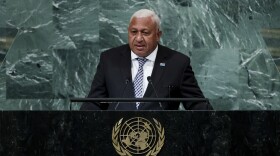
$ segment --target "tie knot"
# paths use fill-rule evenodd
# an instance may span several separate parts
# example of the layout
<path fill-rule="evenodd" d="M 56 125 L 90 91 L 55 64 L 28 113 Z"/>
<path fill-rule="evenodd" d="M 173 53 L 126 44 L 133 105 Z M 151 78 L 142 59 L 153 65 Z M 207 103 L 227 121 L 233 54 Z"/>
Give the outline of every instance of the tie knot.
<path fill-rule="evenodd" d="M 137 58 L 137 59 L 140 67 L 144 67 L 143 66 L 148 59 L 141 57 Z"/>

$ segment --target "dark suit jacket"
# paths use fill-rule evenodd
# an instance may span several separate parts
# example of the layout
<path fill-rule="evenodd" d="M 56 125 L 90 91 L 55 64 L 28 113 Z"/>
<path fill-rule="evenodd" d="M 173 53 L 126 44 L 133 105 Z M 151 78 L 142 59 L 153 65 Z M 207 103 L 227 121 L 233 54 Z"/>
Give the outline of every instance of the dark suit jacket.
<path fill-rule="evenodd" d="M 191 67 L 189 57 L 181 53 L 175 51 L 160 45 L 158 47 L 158 51 L 151 77 L 153 83 L 159 98 L 166 98 L 170 97 L 175 98 L 204 98 L 203 94 L 198 85 Z M 134 98 L 133 84 L 131 81 L 131 51 L 128 44 L 113 48 L 106 51 L 101 54 L 100 59 L 94 79 L 91 86 L 91 89 L 87 97 L 90 98 L 104 98 L 108 97 L 113 98 Z M 136 108 L 135 103 L 115 103 L 111 104 L 89 103 L 84 103 L 81 108 L 81 110 L 123 110 L 135 110 Z M 158 103 L 141 103 L 138 110 L 175 110 L 179 108 L 179 103 L 174 102 L 172 103 L 161 103 L 161 107 Z M 207 102 L 189 102 L 187 103 L 183 103 L 186 109 L 190 109 L 205 110 L 212 109 L 211 105 Z M 151 85 L 149 84 L 143 97 L 156 97 L 155 93 Z"/>

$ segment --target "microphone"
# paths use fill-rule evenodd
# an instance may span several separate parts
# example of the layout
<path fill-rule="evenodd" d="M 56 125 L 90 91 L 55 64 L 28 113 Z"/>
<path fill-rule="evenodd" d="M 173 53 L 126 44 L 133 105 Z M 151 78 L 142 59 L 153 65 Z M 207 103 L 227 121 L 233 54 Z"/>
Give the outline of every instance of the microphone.
<path fill-rule="evenodd" d="M 121 98 L 122 97 L 123 99 L 124 94 L 129 82 L 130 82 L 129 78 L 126 78 L 125 82 L 125 86 L 123 90 Z M 118 102 L 115 108 L 115 111 L 119 105 L 120 102 Z"/>
<path fill-rule="evenodd" d="M 148 76 L 147 79 L 149 83 L 150 83 L 157 98 L 159 98 L 154 86 L 151 79 L 151 76 Z M 164 110 L 160 101 L 159 104 L 162 110 Z"/>

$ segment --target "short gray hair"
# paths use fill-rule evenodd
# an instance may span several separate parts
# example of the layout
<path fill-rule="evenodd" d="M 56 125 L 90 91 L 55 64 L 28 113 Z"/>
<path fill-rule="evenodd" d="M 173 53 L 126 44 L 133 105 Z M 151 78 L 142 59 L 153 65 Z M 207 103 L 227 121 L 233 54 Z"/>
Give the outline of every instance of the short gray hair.
<path fill-rule="evenodd" d="M 153 11 L 146 9 L 142 9 L 137 11 L 131 16 L 130 21 L 131 22 L 134 17 L 138 18 L 147 17 L 151 17 L 152 19 L 156 24 L 158 29 L 160 30 L 160 19 L 157 14 Z"/>

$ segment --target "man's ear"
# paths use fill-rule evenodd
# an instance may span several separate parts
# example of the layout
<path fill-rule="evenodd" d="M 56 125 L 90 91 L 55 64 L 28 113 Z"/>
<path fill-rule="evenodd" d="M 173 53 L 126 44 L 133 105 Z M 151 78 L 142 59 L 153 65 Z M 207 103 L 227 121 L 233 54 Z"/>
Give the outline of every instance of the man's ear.
<path fill-rule="evenodd" d="M 158 30 L 157 34 L 158 38 L 158 41 L 160 41 L 160 38 L 162 34 L 162 31 Z"/>

